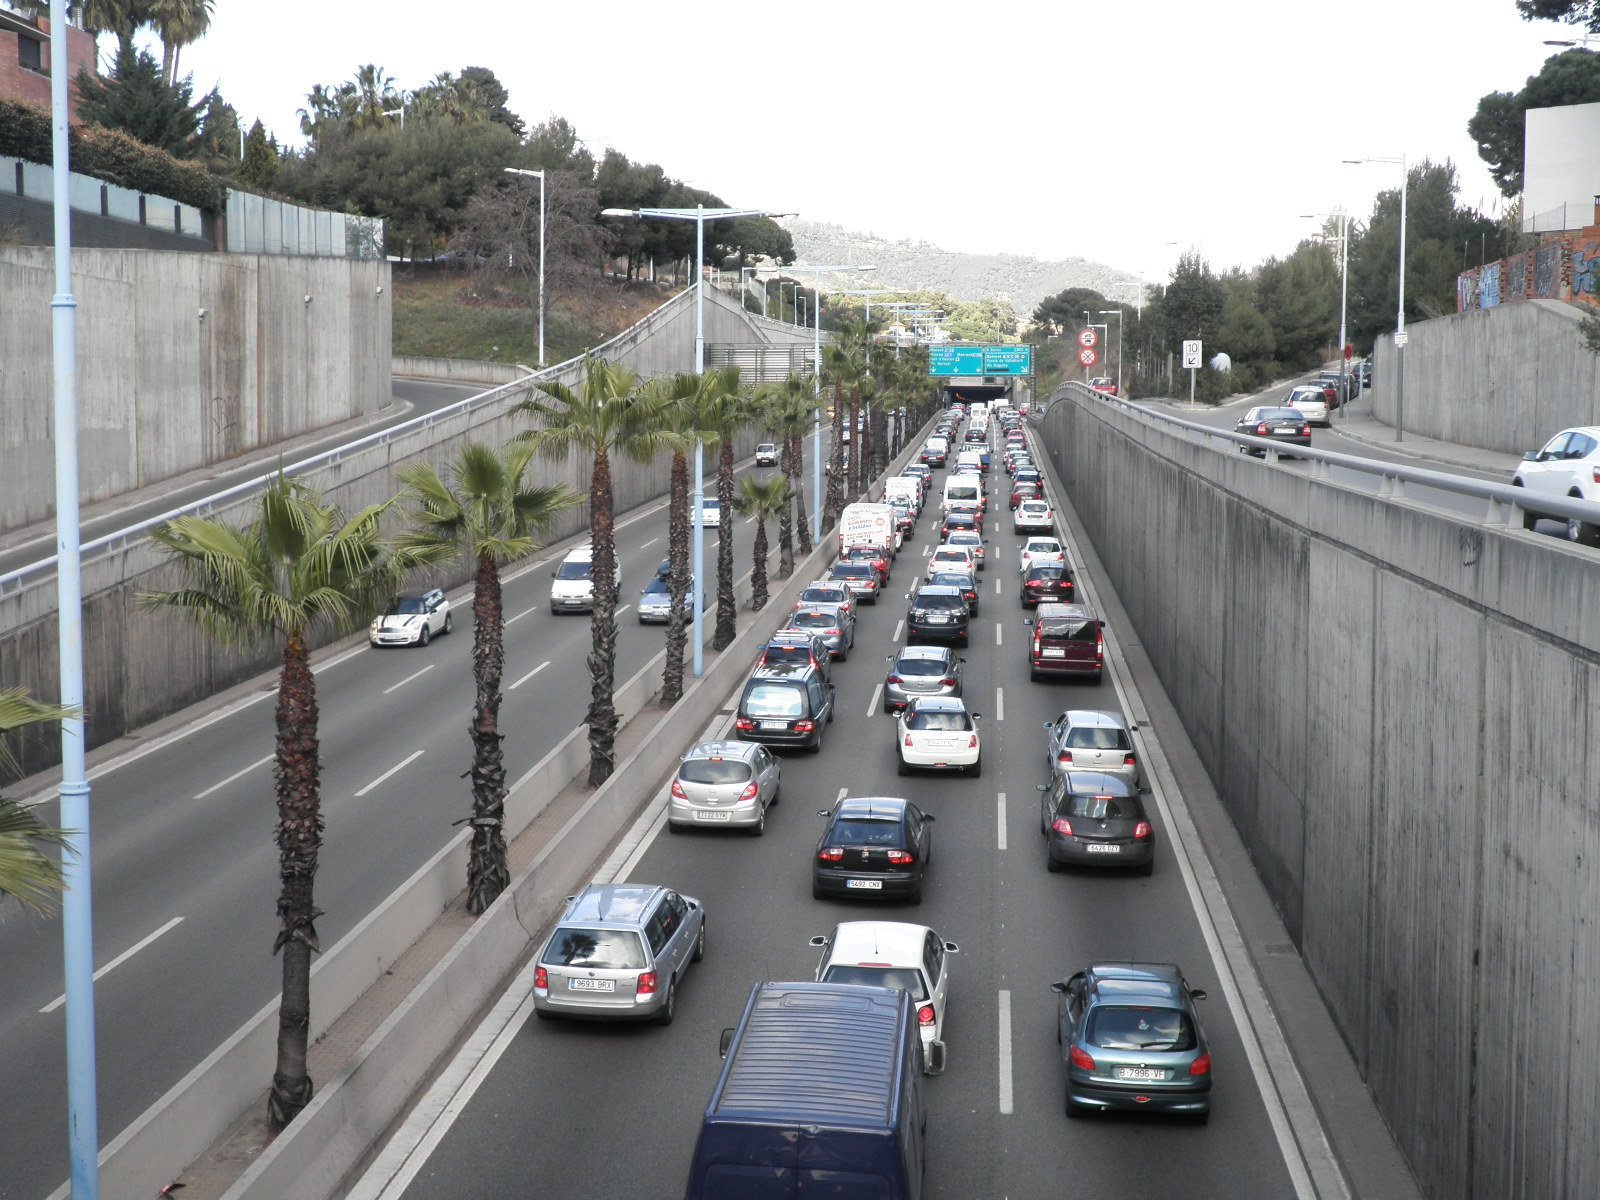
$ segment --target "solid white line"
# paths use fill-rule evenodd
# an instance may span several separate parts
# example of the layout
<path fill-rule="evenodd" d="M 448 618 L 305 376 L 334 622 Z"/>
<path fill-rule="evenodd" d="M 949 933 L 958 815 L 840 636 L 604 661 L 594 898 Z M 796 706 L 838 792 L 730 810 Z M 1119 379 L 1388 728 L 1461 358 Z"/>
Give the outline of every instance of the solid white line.
<path fill-rule="evenodd" d="M 655 537 L 637 548 L 641 551 L 650 547 L 660 541 L 660 537 Z"/>
<path fill-rule="evenodd" d="M 997 646 L 1002 644 L 1002 626 L 997 623 L 995 627 L 995 638 Z"/>
<path fill-rule="evenodd" d="M 432 669 L 435 664 L 429 664 L 410 675 L 388 688 L 384 689 L 383 694 L 387 695 Z"/>
<path fill-rule="evenodd" d="M 902 635 L 904 628 L 904 619 L 900 619 L 897 623 L 892 640 L 896 643 L 898 643 Z"/>
<path fill-rule="evenodd" d="M 1007 797 L 1005 792 L 999 792 L 997 800 L 998 849 L 1003 851 L 1007 849 Z"/>
<path fill-rule="evenodd" d="M 511 690 L 514 690 L 532 678 L 551 664 L 549 660 L 541 663 L 511 685 Z"/>
<path fill-rule="evenodd" d="M 94 972 L 92 979 L 97 981 L 108 972 L 127 960 L 185 919 L 182 917 L 175 917 L 121 954 Z M 66 998 L 62 994 L 38 1011 L 43 1014 L 53 1012 L 64 1004 Z"/>
<path fill-rule="evenodd" d="M 883 689 L 883 684 L 879 683 L 874 689 L 869 705 L 868 716 L 872 716 L 878 711 L 879 703 Z"/>
<path fill-rule="evenodd" d="M 315 675 L 345 662 L 366 650 L 369 646 L 361 645 L 350 649 L 312 668 L 313 675 Z M 272 694 L 276 693 L 275 685 L 272 689 Z"/>
<path fill-rule="evenodd" d="M 999 1044 L 999 1075 L 998 1079 L 999 1111 L 1003 1116 L 1013 1113 L 1011 998 L 1009 990 L 1000 990 L 998 994 L 999 1000 L 998 1032 Z"/>
<path fill-rule="evenodd" d="M 507 619 L 505 624 L 508 625 L 537 610 L 541 605 L 535 605 Z"/>
<path fill-rule="evenodd" d="M 1004 699 L 1003 688 L 996 687 L 995 721 L 1004 721 Z"/>
<path fill-rule="evenodd" d="M 249 772 L 273 759 L 273 755 L 267 755 L 197 794 L 193 799 L 200 800 L 233 782 Z"/>
<path fill-rule="evenodd" d="M 415 751 L 389 770 L 355 793 L 356 798 L 362 797 L 380 785 L 425 752 L 420 749 Z"/>

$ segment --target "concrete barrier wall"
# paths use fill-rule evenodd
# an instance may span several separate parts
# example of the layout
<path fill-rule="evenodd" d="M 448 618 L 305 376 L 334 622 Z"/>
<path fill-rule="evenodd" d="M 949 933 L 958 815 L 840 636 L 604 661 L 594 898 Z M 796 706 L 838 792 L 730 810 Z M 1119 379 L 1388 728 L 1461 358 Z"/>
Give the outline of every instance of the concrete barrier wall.
<path fill-rule="evenodd" d="M 376 411 L 389 403 L 391 316 L 387 262 L 76 248 L 73 257 L 79 373 L 78 382 L 82 500 L 88 503 L 165 480 L 304 433 Z M 0 481 L 0 532 L 50 518 L 54 505 L 50 296 L 54 289 L 52 253 L 48 247 L 0 247 Z"/>
<path fill-rule="evenodd" d="M 1600 1049 L 1591 1034 L 1600 1022 L 1600 872 L 1600 788 L 1600 556 L 1553 540 L 1416 508 L 1220 450 L 1114 407 L 1058 395 L 1040 427 L 1050 457 L 1109 574 L 1160 677 L 1388 1122 L 1428 1195 L 1449 1200 L 1600 1195 Z"/>
<path fill-rule="evenodd" d="M 1510 453 L 1539 449 L 1554 433 L 1571 426 L 1600 424 L 1600 357 L 1586 350 L 1577 328 L 1585 310 L 1558 301 L 1538 299 L 1521 303 L 1458 313 L 1408 326 L 1403 429 L 1454 443 Z M 1391 336 L 1379 336 L 1375 347 L 1373 400 L 1376 414 L 1386 423 L 1395 424 L 1395 350 Z"/>

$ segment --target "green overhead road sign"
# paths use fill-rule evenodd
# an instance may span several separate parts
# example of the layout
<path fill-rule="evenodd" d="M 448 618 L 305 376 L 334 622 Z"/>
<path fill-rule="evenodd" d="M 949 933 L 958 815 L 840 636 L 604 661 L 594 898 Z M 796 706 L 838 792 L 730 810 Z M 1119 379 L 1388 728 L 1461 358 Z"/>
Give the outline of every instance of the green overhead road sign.
<path fill-rule="evenodd" d="M 1025 344 L 979 346 L 975 345 L 937 346 L 929 347 L 929 376 L 937 377 L 1032 376 L 1032 346 Z"/>

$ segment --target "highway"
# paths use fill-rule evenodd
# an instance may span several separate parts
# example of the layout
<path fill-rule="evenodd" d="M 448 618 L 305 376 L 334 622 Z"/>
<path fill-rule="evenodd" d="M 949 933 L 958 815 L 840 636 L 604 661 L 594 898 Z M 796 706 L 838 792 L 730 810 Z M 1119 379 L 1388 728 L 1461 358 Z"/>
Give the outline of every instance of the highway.
<path fill-rule="evenodd" d="M 97 1033 L 100 1139 L 104 1145 L 279 992 L 281 967 L 271 952 L 278 885 L 272 773 L 274 673 L 177 718 L 169 733 L 144 732 L 92 754 Z M 470 811 L 468 721 L 472 702 L 470 589 L 450 591 L 456 631 L 424 648 L 371 649 L 363 632 L 316 655 L 326 835 L 316 887 L 321 943 L 330 948 L 457 832 L 452 823 Z M 11 913 L 0 924 L 0 1041 L 6 1048 L 0 1074 L 0 1200 L 40 1200 L 67 1178 L 60 919 L 41 920 Z M 515 781 L 576 726 L 589 700 L 590 620 L 548 611 L 549 575 L 569 541 L 509 570 L 505 583 L 506 657 L 501 715 L 508 780 Z M 623 682 L 661 649 L 664 626 L 640 626 L 631 606 L 667 551 L 665 500 L 619 516 L 620 599 L 617 680 Z M 736 574 L 748 571 L 754 526 L 734 520 Z M 714 603 L 716 531 L 707 530 L 705 588 Z M 39 809 L 47 824 L 57 817 L 52 801 Z"/>
<path fill-rule="evenodd" d="M 990 564 L 981 577 L 982 604 L 965 657 L 968 707 L 982 714 L 983 776 L 897 776 L 891 722 L 877 703 L 887 655 L 897 647 L 905 600 L 937 535 L 936 503 L 925 511 L 880 605 L 863 609 L 855 652 L 835 672 L 840 712 L 820 755 L 784 755 L 782 797 L 761 840 L 712 829 L 661 837 L 658 817 L 635 865 L 625 863 L 621 878 L 671 885 L 705 902 L 708 934 L 706 960 L 688 973 L 671 1027 L 534 1021 L 525 1007 L 449 1108 L 455 1122 L 397 1140 L 351 1196 L 375 1200 L 452 1200 L 464 1196 L 624 1196 L 663 1200 L 681 1196 L 700 1118 L 719 1068 L 718 1032 L 734 1024 L 753 982 L 812 977 L 819 953 L 805 944 L 840 921 L 878 918 L 927 924 L 957 944 L 946 1029 L 949 1071 L 930 1082 L 927 1196 L 954 1200 L 1071 1194 L 1290 1197 L 1298 1190 L 1219 975 L 1168 834 L 1169 794 L 1153 814 L 1160 843 L 1153 877 L 1118 872 L 1047 874 L 1035 785 L 1048 777 L 1041 724 L 1069 707 L 1120 708 L 1124 697 L 1116 684 L 1029 681 L 1016 569 L 1017 545 L 1002 497 L 989 526 Z M 1051 984 L 1096 958 L 1176 961 L 1210 996 L 1201 1007 L 1216 1064 L 1213 1116 L 1204 1128 L 1160 1118 L 1118 1116 L 1066 1121 Z M 824 809 L 846 793 L 907 795 L 937 817 L 925 899 L 920 908 L 813 900 L 809 869 Z M 532 984 L 525 970 L 507 997 L 514 1004 Z M 389 1168 L 412 1149 L 399 1174 Z"/>

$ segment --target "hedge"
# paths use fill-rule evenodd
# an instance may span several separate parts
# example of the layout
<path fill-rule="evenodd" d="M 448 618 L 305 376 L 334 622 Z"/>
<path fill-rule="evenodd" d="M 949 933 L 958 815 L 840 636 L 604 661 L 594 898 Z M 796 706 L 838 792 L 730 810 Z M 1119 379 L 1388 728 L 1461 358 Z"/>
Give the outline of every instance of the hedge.
<path fill-rule="evenodd" d="M 201 164 L 180 161 L 165 152 L 145 145 L 123 132 L 85 124 L 69 128 L 69 154 L 73 171 L 134 190 L 180 202 L 213 214 L 224 211 L 227 191 Z M 52 162 L 51 116 L 47 110 L 0 97 L 0 154 L 47 165 Z"/>

